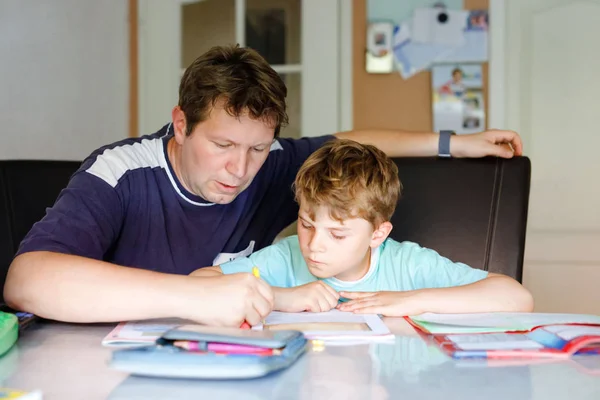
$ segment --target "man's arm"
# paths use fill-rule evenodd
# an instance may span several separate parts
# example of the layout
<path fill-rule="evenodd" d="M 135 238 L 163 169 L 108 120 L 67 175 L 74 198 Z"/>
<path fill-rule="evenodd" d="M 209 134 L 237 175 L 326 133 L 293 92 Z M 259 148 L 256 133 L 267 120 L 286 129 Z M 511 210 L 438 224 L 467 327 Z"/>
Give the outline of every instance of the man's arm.
<path fill-rule="evenodd" d="M 190 276 L 205 277 L 209 277 L 222 276 L 223 274 L 222 270 L 220 266 L 209 266 L 211 267 L 206 267 L 198 269 L 194 271 L 189 274 Z"/>
<path fill-rule="evenodd" d="M 221 325 L 238 325 L 244 320 L 259 322 L 257 311 L 268 313 L 272 305 L 272 293 L 269 287 L 248 274 L 229 277 L 204 279 L 160 273 L 120 266 L 101 261 L 105 253 L 117 241 L 123 220 L 123 209 L 121 200 L 112 186 L 102 179 L 85 171 L 75 174 L 54 205 L 40 222 L 36 223 L 21 244 L 18 252 L 9 269 L 4 289 L 4 299 L 14 308 L 35 313 L 43 317 L 72 322 L 99 322 L 172 316 L 187 318 L 206 323 Z M 249 294 L 248 301 L 240 297 L 239 292 Z M 215 314 L 216 309 L 221 315 Z"/>
<path fill-rule="evenodd" d="M 338 303 L 339 295 L 336 291 L 321 281 L 318 281 L 295 287 L 271 287 L 273 294 L 273 311 L 296 312 L 308 311 L 315 312 L 323 312 L 328 311 L 335 307 Z M 213 266 L 202 268 L 194 271 L 189 275 L 200 277 L 210 277 L 223 275 L 223 271 L 220 266 Z M 241 259 L 237 259 L 236 263 L 240 263 Z"/>
<path fill-rule="evenodd" d="M 348 311 L 360 313 L 377 313 L 389 316 L 405 316 L 416 315 L 427 312 L 442 313 L 508 312 L 531 312 L 533 308 L 533 299 L 529 291 L 512 278 L 498 274 L 490 273 L 488 277 L 476 282 L 462 286 L 442 288 L 422 289 L 403 292 L 341 292 L 341 296 L 352 300 L 338 307 L 343 311 Z"/>
<path fill-rule="evenodd" d="M 10 267 L 4 291 L 4 297 L 9 306 L 18 310 L 24 310 L 46 318 L 70 322 L 111 322 L 152 318 L 175 317 L 185 318 L 212 325 L 238 326 L 245 320 L 255 325 L 272 310 L 273 297 L 270 287 L 249 274 L 238 274 L 230 276 L 202 278 L 162 273 L 120 266 L 101 261 L 76 256 L 44 251 L 26 253 L 16 257 Z"/>
<path fill-rule="evenodd" d="M 349 139 L 362 143 L 374 145 L 385 151 L 389 157 L 425 157 L 438 155 L 438 149 L 439 133 L 414 132 L 374 129 L 341 132 L 334 135 L 338 138 Z M 453 157 L 460 158 L 464 157 L 475 158 L 487 156 L 496 156 L 504 158 L 510 158 L 514 155 L 522 155 L 522 140 L 517 132 L 506 130 L 489 130 L 481 133 L 461 135 L 453 135 L 450 140 L 450 153 Z"/>

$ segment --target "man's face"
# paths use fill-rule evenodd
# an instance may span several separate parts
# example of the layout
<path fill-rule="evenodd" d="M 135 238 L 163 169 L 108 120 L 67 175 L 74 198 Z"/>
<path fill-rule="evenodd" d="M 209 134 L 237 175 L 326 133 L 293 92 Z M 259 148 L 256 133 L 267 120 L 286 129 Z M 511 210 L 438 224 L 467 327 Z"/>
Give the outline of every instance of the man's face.
<path fill-rule="evenodd" d="M 198 124 L 189 136 L 177 132 L 177 120 L 175 123 L 177 148 L 175 154 L 176 172 L 184 187 L 189 191 L 212 203 L 227 204 L 231 202 L 244 190 L 249 186 L 268 156 L 274 137 L 274 128 L 263 121 L 252 119 L 246 114 L 239 117 L 230 116 L 222 106 L 216 106 L 211 111 L 208 119 Z M 185 128 L 185 123 L 179 126 Z"/>
<path fill-rule="evenodd" d="M 370 248 L 373 243 L 373 237 L 374 229 L 368 221 L 360 218 L 347 219 L 341 222 L 331 218 L 328 207 L 322 206 L 314 207 L 314 221 L 310 216 L 310 210 L 302 204 L 306 203 L 302 200 L 298 218 L 298 236 L 302 254 L 311 273 L 318 278 L 323 278 L 335 277 L 342 280 L 350 281 L 360 279 L 368 271 L 370 258 Z"/>

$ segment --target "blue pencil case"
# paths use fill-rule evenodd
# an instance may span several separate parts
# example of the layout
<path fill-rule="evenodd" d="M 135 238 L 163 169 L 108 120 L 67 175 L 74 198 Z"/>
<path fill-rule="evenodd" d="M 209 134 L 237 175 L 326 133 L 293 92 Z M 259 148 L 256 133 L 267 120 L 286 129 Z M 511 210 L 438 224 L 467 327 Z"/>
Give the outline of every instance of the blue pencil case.
<path fill-rule="evenodd" d="M 113 351 L 109 367 L 136 375 L 156 377 L 211 379 L 245 379 L 261 377 L 286 368 L 293 364 L 306 350 L 306 340 L 300 331 L 258 331 L 229 328 L 220 328 L 197 325 L 185 325 L 166 332 L 151 346 Z M 241 346 L 259 349 L 261 354 L 253 354 L 212 350 L 229 347 Z M 182 343 L 194 343 L 194 349 L 181 347 Z"/>

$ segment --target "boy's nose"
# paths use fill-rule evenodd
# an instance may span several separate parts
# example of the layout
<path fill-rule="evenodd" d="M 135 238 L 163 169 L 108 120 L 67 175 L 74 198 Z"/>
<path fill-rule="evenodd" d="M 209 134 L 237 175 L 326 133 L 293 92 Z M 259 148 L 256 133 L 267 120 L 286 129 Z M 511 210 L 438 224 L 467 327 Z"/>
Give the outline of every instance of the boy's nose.
<path fill-rule="evenodd" d="M 323 246 L 322 242 L 321 235 L 317 233 L 314 233 L 309 243 L 309 250 L 312 252 L 322 252 L 323 250 Z"/>

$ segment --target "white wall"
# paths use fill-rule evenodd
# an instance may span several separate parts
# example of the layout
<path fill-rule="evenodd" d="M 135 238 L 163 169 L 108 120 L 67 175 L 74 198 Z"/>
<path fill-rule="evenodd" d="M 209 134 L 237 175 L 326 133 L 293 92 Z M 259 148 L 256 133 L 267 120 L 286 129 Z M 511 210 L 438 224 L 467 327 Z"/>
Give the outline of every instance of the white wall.
<path fill-rule="evenodd" d="M 121 0 L 92 1 L 88 0 L 0 0 L 0 127 L 0 159 L 64 159 L 81 160 L 96 148 L 128 136 L 128 40 L 127 1 Z"/>
<path fill-rule="evenodd" d="M 600 0 L 526 0 L 512 1 L 492 0 L 492 26 L 499 26 L 500 46 L 491 46 L 492 66 L 490 76 L 491 104 L 496 106 L 490 113 L 498 113 L 498 125 L 519 131 L 523 137 L 526 155 L 531 158 L 532 170 L 527 239 L 525 254 L 523 283 L 532 292 L 538 312 L 567 312 L 600 314 L 600 292 L 597 285 L 600 280 L 600 214 L 597 209 L 600 202 L 600 183 L 597 176 L 600 166 L 597 150 L 600 146 L 597 124 L 598 103 L 600 56 L 589 39 L 600 37 Z"/>

